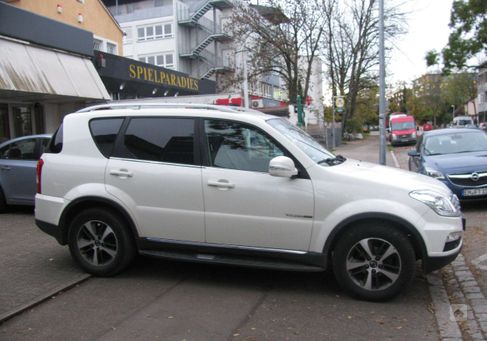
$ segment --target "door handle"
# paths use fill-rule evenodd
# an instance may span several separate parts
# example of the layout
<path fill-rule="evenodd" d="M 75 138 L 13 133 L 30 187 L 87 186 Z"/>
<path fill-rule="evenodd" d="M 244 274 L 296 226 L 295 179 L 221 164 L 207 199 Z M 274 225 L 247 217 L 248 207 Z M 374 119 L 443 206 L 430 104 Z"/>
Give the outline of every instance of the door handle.
<path fill-rule="evenodd" d="M 110 170 L 109 174 L 115 176 L 117 176 L 121 178 L 129 178 L 133 176 L 133 173 L 125 169 L 122 169 L 118 170 Z"/>
<path fill-rule="evenodd" d="M 0 169 L 3 170 L 11 170 L 11 167 L 9 166 L 1 166 Z"/>
<path fill-rule="evenodd" d="M 213 187 L 217 187 L 223 189 L 230 189 L 235 187 L 235 184 L 231 183 L 227 180 L 224 180 L 222 179 L 217 181 L 213 180 L 210 180 L 207 182 L 208 186 Z"/>

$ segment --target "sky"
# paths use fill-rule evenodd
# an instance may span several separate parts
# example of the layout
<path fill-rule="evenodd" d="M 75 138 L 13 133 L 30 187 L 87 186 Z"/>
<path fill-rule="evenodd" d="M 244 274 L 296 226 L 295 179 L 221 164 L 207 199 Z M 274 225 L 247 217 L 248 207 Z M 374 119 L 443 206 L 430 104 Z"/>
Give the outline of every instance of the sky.
<path fill-rule="evenodd" d="M 390 60 L 386 65 L 386 83 L 394 85 L 394 83 L 401 81 L 410 82 L 427 72 L 425 57 L 427 51 L 434 49 L 440 51 L 447 45 L 450 30 L 448 26 L 451 10 L 452 0 L 403 0 L 402 4 L 400 8 L 407 13 L 406 19 L 408 32 L 393 42 L 393 49 Z M 386 40 L 387 45 L 392 43 Z"/>

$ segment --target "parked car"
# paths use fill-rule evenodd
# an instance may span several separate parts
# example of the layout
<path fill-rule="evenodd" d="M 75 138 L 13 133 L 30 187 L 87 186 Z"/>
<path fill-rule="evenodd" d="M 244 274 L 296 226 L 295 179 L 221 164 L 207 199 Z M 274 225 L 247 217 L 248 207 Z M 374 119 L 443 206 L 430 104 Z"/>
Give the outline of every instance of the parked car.
<path fill-rule="evenodd" d="M 408 115 L 402 116 L 396 115 L 392 115 L 395 117 L 391 117 L 389 121 L 389 139 L 392 146 L 403 144 L 415 144 L 417 140 L 417 133 L 416 124 L 413 116 Z"/>
<path fill-rule="evenodd" d="M 484 130 L 482 131 L 487 131 L 487 123 L 485 122 L 483 122 L 479 124 L 479 129 Z"/>
<path fill-rule="evenodd" d="M 454 117 L 451 126 L 453 128 L 471 127 L 475 127 L 475 125 L 473 119 L 469 116 L 456 116 L 458 117 Z"/>
<path fill-rule="evenodd" d="M 109 276 L 120 272 L 130 264 L 136 254 L 187 261 L 304 271 L 322 271 L 332 266 L 338 282 L 351 294 L 367 300 L 384 300 L 399 294 L 414 278 L 417 259 L 421 259 L 426 272 L 440 268 L 453 260 L 461 250 L 464 226 L 458 200 L 444 184 L 428 177 L 391 168 L 335 156 L 286 119 L 219 106 L 135 102 L 94 106 L 66 116 L 38 164 L 38 190 L 35 215 L 37 225 L 64 245 L 68 244 L 72 256 L 82 269 L 94 275 Z"/>
<path fill-rule="evenodd" d="M 49 143 L 50 135 L 33 135 L 16 138 L 7 141 L 0 144 L 0 212 L 5 210 L 7 205 L 34 205 L 36 190 L 36 177 L 35 172 L 37 161 Z"/>
<path fill-rule="evenodd" d="M 427 132 L 419 139 L 416 148 L 409 152 L 409 169 L 424 174 L 428 175 L 439 180 L 448 186 L 461 200 L 482 199 L 487 199 L 487 134 L 479 129 L 457 128 L 449 128 Z"/>

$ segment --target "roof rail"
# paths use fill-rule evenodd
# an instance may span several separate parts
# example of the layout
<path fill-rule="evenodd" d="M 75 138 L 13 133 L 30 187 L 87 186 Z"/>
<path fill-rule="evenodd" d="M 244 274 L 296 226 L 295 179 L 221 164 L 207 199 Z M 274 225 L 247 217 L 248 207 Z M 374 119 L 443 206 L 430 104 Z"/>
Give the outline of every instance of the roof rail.
<path fill-rule="evenodd" d="M 243 111 L 242 110 L 227 106 L 211 105 L 205 104 L 183 103 L 148 103 L 138 102 L 134 102 L 118 103 L 109 103 L 97 105 L 92 106 L 78 110 L 77 113 L 91 112 L 98 110 L 108 110 L 117 108 L 120 109 L 128 109 L 139 110 L 145 108 L 185 108 L 196 109 L 215 110 L 225 112 L 230 112 L 234 113 Z"/>

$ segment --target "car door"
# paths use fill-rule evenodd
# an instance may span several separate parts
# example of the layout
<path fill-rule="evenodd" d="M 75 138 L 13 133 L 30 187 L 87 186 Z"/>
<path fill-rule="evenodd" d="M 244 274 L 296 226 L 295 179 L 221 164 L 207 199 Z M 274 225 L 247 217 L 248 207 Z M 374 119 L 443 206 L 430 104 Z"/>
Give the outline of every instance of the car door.
<path fill-rule="evenodd" d="M 258 128 L 238 122 L 212 119 L 204 120 L 204 135 L 207 167 L 202 170 L 203 186 L 205 205 L 206 238 L 208 243 L 292 250 L 307 250 L 309 246 L 314 210 L 314 198 L 311 180 L 307 178 L 295 178 L 273 177 L 267 172 L 270 159 L 287 153 L 283 147 L 279 145 L 268 135 Z"/>
<path fill-rule="evenodd" d="M 37 161 L 36 148 L 37 138 L 28 138 L 15 141 L 3 147 L 0 151 L 0 183 L 7 201 L 10 204 L 33 204 L 36 190 L 35 175 L 35 170 Z"/>
<path fill-rule="evenodd" d="M 149 117 L 135 117 L 130 119 L 124 131 L 117 141 L 117 146 L 107 165 L 106 172 L 107 191 L 123 202 L 135 215 L 139 236 L 152 238 L 204 242 L 204 213 L 201 180 L 201 165 L 199 159 L 199 150 L 195 143 L 195 120 L 191 118 Z"/>

